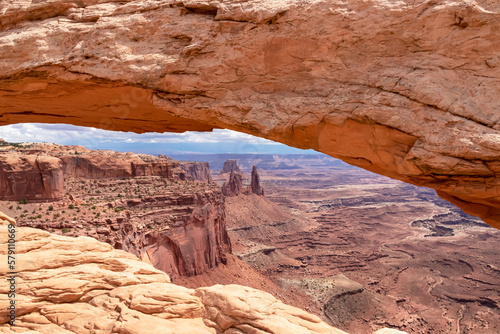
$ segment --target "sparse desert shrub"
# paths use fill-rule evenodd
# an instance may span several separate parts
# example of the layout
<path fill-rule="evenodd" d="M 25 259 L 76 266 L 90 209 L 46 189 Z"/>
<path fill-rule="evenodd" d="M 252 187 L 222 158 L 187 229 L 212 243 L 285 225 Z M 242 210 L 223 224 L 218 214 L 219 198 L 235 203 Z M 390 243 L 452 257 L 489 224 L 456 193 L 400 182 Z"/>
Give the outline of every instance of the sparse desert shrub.
<path fill-rule="evenodd" d="M 19 200 L 19 204 L 28 204 L 28 200 L 25 198 L 20 201 Z"/>
<path fill-rule="evenodd" d="M 72 230 L 68 228 L 62 228 L 61 232 L 64 234 L 69 232 Z"/>
<path fill-rule="evenodd" d="M 13 209 L 13 205 L 12 205 L 8 207 L 10 208 L 8 209 L 12 210 Z"/>
<path fill-rule="evenodd" d="M 51 204 L 48 208 L 49 211 L 53 211 L 54 208 Z"/>
<path fill-rule="evenodd" d="M 70 209 L 74 209 L 74 205 L 73 204 L 69 204 L 68 208 Z"/>

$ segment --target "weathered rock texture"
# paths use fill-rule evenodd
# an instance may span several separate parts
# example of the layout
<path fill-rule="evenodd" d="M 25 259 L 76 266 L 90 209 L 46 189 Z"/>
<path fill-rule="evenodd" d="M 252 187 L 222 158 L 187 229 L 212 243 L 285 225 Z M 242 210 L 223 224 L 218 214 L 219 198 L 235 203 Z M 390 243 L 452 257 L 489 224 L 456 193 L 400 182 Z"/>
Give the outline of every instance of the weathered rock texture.
<path fill-rule="evenodd" d="M 114 160 L 109 163 L 98 163 L 75 165 L 82 173 L 81 177 L 65 178 L 65 190 L 70 194 L 61 201 L 42 204 L 33 208 L 35 215 L 22 214 L 19 220 L 20 226 L 34 227 L 49 231 L 72 236 L 90 236 L 107 243 L 118 249 L 125 250 L 152 264 L 172 277 L 197 275 L 226 262 L 226 255 L 232 251 L 225 223 L 224 197 L 219 186 L 214 183 L 187 181 L 156 176 L 130 178 L 101 178 L 92 180 L 88 180 L 88 166 L 99 166 L 98 172 L 104 175 L 108 172 L 120 172 L 121 165 Z M 111 156 L 126 162 L 125 155 L 114 152 L 107 152 Z M 171 166 L 167 165 L 166 171 L 171 171 Z M 49 212 L 58 213 L 53 215 Z"/>
<path fill-rule="evenodd" d="M 222 192 L 224 196 L 229 196 L 227 197 L 236 196 L 239 194 L 243 191 L 242 179 L 242 175 L 243 174 L 234 172 L 234 170 L 230 170 L 229 180 L 223 184 L 222 188 Z"/>
<path fill-rule="evenodd" d="M 315 149 L 372 171 L 411 183 L 435 188 L 439 195 L 500 228 L 500 165 L 498 161 L 500 150 L 499 98 L 500 74 L 500 5 L 493 0 L 457 1 L 404 0 L 395 2 L 378 0 L 333 2 L 324 0 L 240 1 L 171 0 L 107 2 L 54 0 L 49 2 L 6 0 L 0 6 L 0 104 L 1 124 L 24 122 L 61 122 L 125 131 L 176 131 L 227 128 L 256 135 L 298 147 Z"/>
<path fill-rule="evenodd" d="M 62 164 L 60 160 L 56 158 L 48 156 L 29 155 L 20 155 L 16 153 L 10 153 L 6 154 L 0 154 L 0 198 L 7 200 L 58 199 L 62 197 L 64 193 Z"/>
<path fill-rule="evenodd" d="M 193 290 L 171 284 L 168 275 L 140 261 L 133 255 L 87 237 L 73 238 L 55 235 L 37 229 L 16 227 L 16 272 L 16 306 L 17 316 L 14 327 L 9 325 L 8 311 L 6 307 L 0 308 L 0 332 L 5 333 L 138 333 L 260 333 L 345 333 L 326 324 L 317 317 L 299 309 L 284 304 L 268 294 L 255 289 L 234 285 L 223 286 L 219 285 Z M 7 305 L 9 288 L 7 280 L 7 224 L 14 223 L 12 219 L 0 213 L 0 305 Z"/>
<path fill-rule="evenodd" d="M 91 150 L 87 149 L 82 146 L 64 146 L 45 144 L 31 144 L 31 147 L 38 148 L 40 152 L 61 159 L 63 168 L 64 177 L 68 178 L 72 177 L 95 178 L 116 178 L 146 176 L 161 176 L 171 180 L 183 180 L 207 182 L 211 181 L 209 166 L 207 162 L 189 162 L 177 161 L 170 159 L 166 159 L 145 154 L 138 154 L 129 152 L 124 153 L 108 150 Z"/>
<path fill-rule="evenodd" d="M 249 195 L 251 194 L 255 194 L 260 196 L 264 196 L 264 191 L 260 184 L 260 178 L 255 165 L 254 164 L 251 174 L 251 180 L 249 185 L 245 188 L 243 188 L 242 179 L 244 175 L 240 172 L 235 172 L 232 168 L 229 174 L 229 180 L 223 184 L 222 189 L 222 193 L 226 196 L 230 197 L 237 196 L 242 193 Z"/>
<path fill-rule="evenodd" d="M 64 146 L 49 144 L 33 144 L 27 149 L 6 149 L 0 156 L 0 197 L 9 200 L 35 199 L 42 200 L 60 199 L 64 193 L 64 178 L 87 178 L 92 179 L 115 178 L 125 178 L 141 176 L 160 176 L 170 180 L 179 180 L 198 181 L 207 183 L 211 181 L 209 166 L 207 162 L 186 162 L 162 159 L 150 155 L 107 151 L 99 151 L 89 150 L 81 146 Z"/>
<path fill-rule="evenodd" d="M 224 162 L 223 169 L 222 169 L 220 174 L 227 173 L 231 173 L 229 172 L 233 171 L 237 173 L 242 173 L 238 165 L 237 160 L 233 159 L 229 159 Z"/>
<path fill-rule="evenodd" d="M 251 176 L 251 182 L 247 191 L 257 195 L 262 196 L 264 195 L 264 191 L 260 184 L 260 177 L 257 171 L 257 167 L 254 165 L 252 169 Z"/>
<path fill-rule="evenodd" d="M 122 236 L 123 248 L 141 257 L 143 261 L 153 264 L 157 268 L 173 276 L 191 276 L 201 274 L 226 262 L 226 254 L 231 253 L 231 245 L 225 223 L 224 199 L 219 189 L 215 191 L 208 191 L 176 197 L 160 198 L 155 205 L 168 208 L 163 210 L 156 220 L 160 222 L 155 224 L 152 232 L 143 226 L 139 230 L 136 223 L 132 223 L 123 231 L 116 231 Z"/>

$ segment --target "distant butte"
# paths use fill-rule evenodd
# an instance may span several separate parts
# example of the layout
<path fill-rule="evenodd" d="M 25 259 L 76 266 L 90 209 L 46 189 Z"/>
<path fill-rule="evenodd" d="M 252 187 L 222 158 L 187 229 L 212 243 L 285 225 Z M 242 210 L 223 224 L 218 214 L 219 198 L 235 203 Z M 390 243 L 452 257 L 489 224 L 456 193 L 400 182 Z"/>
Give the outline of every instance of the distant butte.
<path fill-rule="evenodd" d="M 222 192 L 225 196 L 230 197 L 237 196 L 240 194 L 253 194 L 261 196 L 264 196 L 264 190 L 260 184 L 260 179 L 259 175 L 257 171 L 257 167 L 254 165 L 251 172 L 250 184 L 244 189 L 242 181 L 244 174 L 240 170 L 235 160 L 228 160 L 224 163 L 224 167 L 228 166 L 228 168 L 231 168 L 228 180 L 223 184 L 222 188 Z M 226 165 L 227 161 L 231 162 Z"/>

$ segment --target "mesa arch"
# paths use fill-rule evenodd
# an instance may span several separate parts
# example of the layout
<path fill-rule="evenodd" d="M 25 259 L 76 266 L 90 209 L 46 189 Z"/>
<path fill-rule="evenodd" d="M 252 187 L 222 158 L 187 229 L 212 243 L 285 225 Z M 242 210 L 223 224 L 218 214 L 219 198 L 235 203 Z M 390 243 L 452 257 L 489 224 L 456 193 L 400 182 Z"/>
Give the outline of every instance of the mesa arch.
<path fill-rule="evenodd" d="M 462 1 L 404 0 L 400 1 L 254 0 L 142 0 L 117 2 L 109 0 L 56 0 L 41 2 L 5 0 L 0 5 L 0 125 L 24 122 L 68 123 L 124 131 L 209 131 L 215 128 L 226 128 L 259 136 L 301 148 L 311 148 L 374 172 L 407 182 L 436 189 L 439 195 L 500 229 L 500 5 L 490 0 Z"/>

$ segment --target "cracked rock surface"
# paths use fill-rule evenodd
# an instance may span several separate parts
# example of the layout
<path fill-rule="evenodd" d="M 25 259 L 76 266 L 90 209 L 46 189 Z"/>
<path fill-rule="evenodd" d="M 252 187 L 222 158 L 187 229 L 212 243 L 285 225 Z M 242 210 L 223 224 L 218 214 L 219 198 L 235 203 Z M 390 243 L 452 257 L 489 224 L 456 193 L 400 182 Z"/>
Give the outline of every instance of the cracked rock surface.
<path fill-rule="evenodd" d="M 312 148 L 369 170 L 407 182 L 436 189 L 439 195 L 496 227 L 500 227 L 500 162 L 499 101 L 500 73 L 500 5 L 494 0 L 451 1 L 409 0 L 398 1 L 254 0 L 195 0 L 77 1 L 57 0 L 38 2 L 27 0 L 4 0 L 0 5 L 0 124 L 27 122 L 69 123 L 125 131 L 208 131 L 215 128 L 226 128 L 248 133 L 302 148 Z"/>
<path fill-rule="evenodd" d="M 322 322 L 318 317 L 296 308 L 284 304 L 267 293 L 254 289 L 237 285 L 219 285 L 193 290 L 172 284 L 166 274 L 139 260 L 135 256 L 124 251 L 114 249 L 109 245 L 88 237 L 71 238 L 57 235 L 33 228 L 16 227 L 16 316 L 15 326 L 9 326 L 8 310 L 5 306 L 0 309 L 0 333 L 7 333 L 160 333 L 302 333 L 306 334 L 319 333 L 341 334 L 346 333 Z M 8 224 L 15 222 L 0 212 L 0 305 L 8 305 L 7 257 Z"/>

